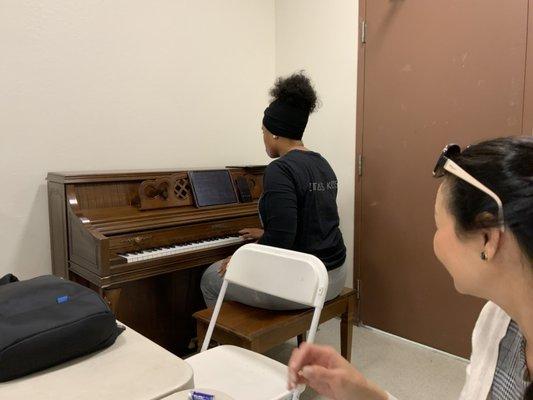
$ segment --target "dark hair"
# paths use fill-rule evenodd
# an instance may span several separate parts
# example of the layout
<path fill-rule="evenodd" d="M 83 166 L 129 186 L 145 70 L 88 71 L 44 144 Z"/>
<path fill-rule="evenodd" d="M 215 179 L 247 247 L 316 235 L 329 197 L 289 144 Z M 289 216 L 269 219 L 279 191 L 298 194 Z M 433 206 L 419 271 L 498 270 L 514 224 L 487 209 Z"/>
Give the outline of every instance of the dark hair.
<path fill-rule="evenodd" d="M 280 77 L 276 80 L 275 84 L 269 92 L 273 99 L 271 100 L 281 100 L 293 106 L 304 110 L 311 114 L 314 111 L 317 105 L 317 95 L 312 85 L 310 80 L 302 70 L 285 78 Z"/>
<path fill-rule="evenodd" d="M 533 400 L 533 383 L 530 383 L 525 392 L 524 399 L 525 400 Z"/>
<path fill-rule="evenodd" d="M 533 261 L 533 137 L 522 136 L 495 139 L 482 142 L 468 147 L 458 155 L 453 157 L 452 160 L 499 196 L 503 204 L 504 221 L 507 228 L 513 233 L 524 253 Z M 498 206 L 492 198 L 465 181 L 447 172 L 447 179 L 450 184 L 449 208 L 457 223 L 458 232 L 468 232 L 483 228 L 498 226 Z M 492 218 L 481 218 L 482 214 L 488 212 Z"/>

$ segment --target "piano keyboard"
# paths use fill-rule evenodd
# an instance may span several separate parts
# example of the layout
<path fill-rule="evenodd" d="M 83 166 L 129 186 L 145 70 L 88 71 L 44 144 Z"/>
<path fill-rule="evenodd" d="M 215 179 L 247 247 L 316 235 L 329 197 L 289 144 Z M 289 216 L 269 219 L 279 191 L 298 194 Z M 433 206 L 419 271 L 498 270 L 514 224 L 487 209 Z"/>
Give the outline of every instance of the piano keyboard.
<path fill-rule="evenodd" d="M 119 254 L 119 256 L 126 259 L 128 264 L 129 263 L 146 260 L 184 253 L 197 250 L 202 250 L 220 246 L 240 243 L 247 240 L 239 236 L 225 236 L 227 237 L 222 237 L 191 242 L 183 243 L 182 244 L 155 248 L 124 254 Z"/>

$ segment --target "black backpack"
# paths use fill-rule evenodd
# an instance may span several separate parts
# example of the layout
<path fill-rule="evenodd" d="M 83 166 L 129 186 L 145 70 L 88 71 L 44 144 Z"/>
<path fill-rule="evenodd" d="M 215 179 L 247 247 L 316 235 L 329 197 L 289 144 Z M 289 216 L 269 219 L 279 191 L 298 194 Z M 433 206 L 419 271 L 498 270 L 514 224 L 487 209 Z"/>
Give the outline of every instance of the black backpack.
<path fill-rule="evenodd" d="M 13 275 L 7 275 L 0 279 L 0 382 L 20 377 L 105 348 L 113 344 L 124 328 L 117 326 L 115 317 L 107 305 L 97 293 L 78 284 L 49 275 L 19 282 Z"/>

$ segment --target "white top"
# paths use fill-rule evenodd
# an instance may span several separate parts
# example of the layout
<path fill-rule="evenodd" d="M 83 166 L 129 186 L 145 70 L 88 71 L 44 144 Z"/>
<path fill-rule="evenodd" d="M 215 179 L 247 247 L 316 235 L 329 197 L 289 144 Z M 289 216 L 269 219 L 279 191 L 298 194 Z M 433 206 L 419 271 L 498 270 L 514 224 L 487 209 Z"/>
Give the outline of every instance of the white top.
<path fill-rule="evenodd" d="M 497 363 L 499 350 L 500 341 L 505 337 L 511 318 L 498 306 L 492 302 L 488 302 L 481 311 L 475 326 L 472 337 L 472 352 L 470 362 L 466 370 L 466 381 L 460 396 L 458 400 L 470 400 L 474 399 L 479 400 L 487 399 L 491 388 Z M 396 400 L 393 396 L 389 395 L 389 400 Z"/>
<path fill-rule="evenodd" d="M 184 389 L 193 388 L 193 370 L 187 363 L 130 328 L 126 328 L 113 345 L 104 350 L 25 377 L 0 384 L 0 399 L 19 400 L 37 399 L 42 400 L 149 400 L 158 399 Z"/>
<path fill-rule="evenodd" d="M 491 388 L 498 359 L 500 341 L 505 337 L 511 318 L 502 309 L 492 302 L 488 302 L 484 307 L 480 314 L 473 332 L 472 341 L 472 353 L 470 361 L 466 371 L 466 382 L 464 387 L 460 396 L 460 400 L 475 399 L 487 399 Z"/>

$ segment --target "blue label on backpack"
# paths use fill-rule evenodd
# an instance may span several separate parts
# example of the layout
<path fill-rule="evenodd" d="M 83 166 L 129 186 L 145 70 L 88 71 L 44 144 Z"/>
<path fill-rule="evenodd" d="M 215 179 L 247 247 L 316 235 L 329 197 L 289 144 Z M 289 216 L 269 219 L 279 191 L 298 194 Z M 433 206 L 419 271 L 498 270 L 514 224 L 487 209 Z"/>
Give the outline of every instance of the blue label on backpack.
<path fill-rule="evenodd" d="M 69 296 L 67 295 L 63 296 L 57 298 L 57 303 L 60 304 L 67 302 L 69 300 Z"/>

